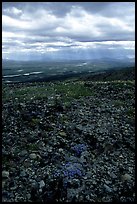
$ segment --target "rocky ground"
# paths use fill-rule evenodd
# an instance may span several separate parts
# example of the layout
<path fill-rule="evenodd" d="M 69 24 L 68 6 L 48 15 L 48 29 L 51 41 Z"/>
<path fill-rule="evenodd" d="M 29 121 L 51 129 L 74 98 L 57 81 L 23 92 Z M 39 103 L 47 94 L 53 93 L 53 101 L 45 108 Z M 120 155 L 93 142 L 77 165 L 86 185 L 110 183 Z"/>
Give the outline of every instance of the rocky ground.
<path fill-rule="evenodd" d="M 55 96 L 48 96 L 42 99 L 36 98 L 27 101 L 23 100 L 21 102 L 17 97 L 6 99 L 3 96 L 2 111 L 2 202 L 52 202 L 56 201 L 65 202 L 81 202 L 126 202 L 135 201 L 135 106 L 135 88 L 134 81 L 95 82 L 87 81 L 79 81 L 83 86 L 92 91 L 92 94 L 71 99 L 70 103 L 64 103 L 62 93 L 55 94 Z M 3 85 L 4 93 L 10 90 L 9 95 L 22 87 L 30 86 L 29 85 Z M 38 84 L 46 88 L 46 83 Z"/>

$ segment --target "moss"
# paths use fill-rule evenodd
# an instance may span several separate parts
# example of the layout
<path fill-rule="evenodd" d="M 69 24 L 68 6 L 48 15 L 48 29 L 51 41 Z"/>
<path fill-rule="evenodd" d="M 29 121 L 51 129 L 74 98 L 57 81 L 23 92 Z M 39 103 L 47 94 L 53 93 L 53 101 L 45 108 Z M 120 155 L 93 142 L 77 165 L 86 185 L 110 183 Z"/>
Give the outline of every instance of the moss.
<path fill-rule="evenodd" d="M 42 119 L 37 118 L 33 118 L 30 123 L 30 126 L 34 126 L 33 127 L 37 125 L 38 125 L 41 120 Z"/>
<path fill-rule="evenodd" d="M 38 149 L 38 145 L 36 144 L 28 144 L 26 148 L 26 149 L 31 150 L 37 150 Z"/>

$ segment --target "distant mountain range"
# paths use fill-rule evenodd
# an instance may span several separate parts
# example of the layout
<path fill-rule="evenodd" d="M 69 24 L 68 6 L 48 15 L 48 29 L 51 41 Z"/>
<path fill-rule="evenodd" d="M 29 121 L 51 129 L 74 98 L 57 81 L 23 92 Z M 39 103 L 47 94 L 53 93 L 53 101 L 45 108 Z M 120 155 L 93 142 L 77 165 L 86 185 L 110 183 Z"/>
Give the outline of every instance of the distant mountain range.
<path fill-rule="evenodd" d="M 27 60 L 29 61 L 25 60 L 20 60 L 6 59 L 2 59 L 2 62 L 35 62 L 33 61 L 38 62 L 52 62 L 50 63 L 58 61 L 56 62 L 69 62 L 67 61 L 72 62 L 95 62 L 99 61 L 98 62 L 102 61 L 113 62 L 123 62 L 127 63 L 130 62 L 135 63 L 135 58 L 126 58 L 128 57 L 122 58 L 116 58 L 106 57 L 104 58 L 99 58 L 89 59 L 83 60 L 85 59 L 81 60 L 72 60 L 74 59 L 68 60 L 69 59 L 63 60 L 51 60 L 47 59 L 41 60 Z"/>

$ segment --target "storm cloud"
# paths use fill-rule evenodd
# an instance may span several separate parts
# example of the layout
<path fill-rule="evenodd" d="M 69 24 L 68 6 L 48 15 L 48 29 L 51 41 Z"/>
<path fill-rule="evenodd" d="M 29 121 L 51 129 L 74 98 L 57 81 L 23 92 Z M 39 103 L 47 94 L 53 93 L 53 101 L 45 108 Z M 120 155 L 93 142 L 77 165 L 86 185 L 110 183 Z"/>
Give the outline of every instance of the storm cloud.
<path fill-rule="evenodd" d="M 3 58 L 28 60 L 39 59 L 80 59 L 90 59 L 108 56 L 126 58 L 134 58 L 135 46 L 135 2 L 2 2 L 2 52 Z"/>

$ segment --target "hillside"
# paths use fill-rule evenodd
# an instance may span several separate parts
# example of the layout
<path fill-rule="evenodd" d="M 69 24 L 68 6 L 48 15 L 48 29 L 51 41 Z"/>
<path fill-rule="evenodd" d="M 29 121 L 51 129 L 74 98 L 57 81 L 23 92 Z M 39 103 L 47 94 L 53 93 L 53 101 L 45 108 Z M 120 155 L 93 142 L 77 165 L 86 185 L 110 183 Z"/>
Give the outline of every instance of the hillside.
<path fill-rule="evenodd" d="M 87 80 L 94 81 L 105 81 L 120 80 L 135 80 L 135 67 L 126 67 L 128 68 L 124 68 L 120 69 L 122 68 L 110 69 L 109 71 L 109 69 L 102 72 L 94 73 L 95 74 L 90 74 L 86 76 L 81 78 L 82 79 L 85 81 Z"/>
<path fill-rule="evenodd" d="M 64 202 L 131 202 L 135 202 L 135 90 L 134 71 L 125 70 L 121 71 L 115 71 L 108 73 L 91 76 L 84 78 L 69 79 L 64 81 L 44 82 L 9 84 L 3 84 L 2 91 L 2 202 L 53 202 L 57 201 Z"/>

